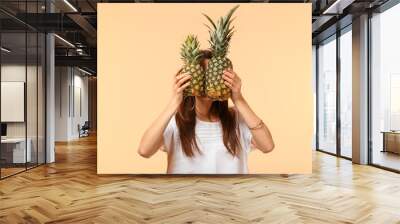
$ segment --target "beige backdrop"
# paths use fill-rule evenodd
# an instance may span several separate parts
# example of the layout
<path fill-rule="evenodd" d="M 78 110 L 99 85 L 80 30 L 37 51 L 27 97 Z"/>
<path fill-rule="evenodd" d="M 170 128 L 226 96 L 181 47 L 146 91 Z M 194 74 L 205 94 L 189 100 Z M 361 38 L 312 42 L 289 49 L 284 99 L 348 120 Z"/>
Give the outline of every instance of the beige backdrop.
<path fill-rule="evenodd" d="M 161 150 L 149 159 L 141 158 L 137 152 L 137 147 L 144 131 L 166 106 L 170 96 L 171 79 L 181 65 L 179 52 L 181 44 L 187 34 L 192 33 L 198 35 L 203 48 L 208 48 L 208 32 L 204 24 L 208 23 L 201 13 L 206 13 L 214 19 L 224 14 L 236 4 L 154 4 L 150 3 L 134 4 L 105 4 L 98 4 L 98 158 L 97 170 L 99 174 L 123 174 L 166 173 L 167 156 Z M 249 160 L 249 173 L 311 173 L 311 152 L 313 120 L 311 54 L 311 4 L 274 4 L 254 3 L 241 5 L 235 13 L 235 22 L 236 32 L 232 39 L 229 57 L 233 63 L 235 70 L 242 79 L 243 85 L 243 94 L 251 106 L 270 128 L 276 144 L 274 151 L 268 154 L 252 151 Z"/>

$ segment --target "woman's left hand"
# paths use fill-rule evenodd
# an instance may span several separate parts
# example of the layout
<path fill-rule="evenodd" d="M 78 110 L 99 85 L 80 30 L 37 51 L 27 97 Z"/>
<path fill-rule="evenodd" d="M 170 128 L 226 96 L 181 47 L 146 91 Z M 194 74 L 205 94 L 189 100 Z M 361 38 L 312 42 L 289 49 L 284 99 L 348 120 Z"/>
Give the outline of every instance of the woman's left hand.
<path fill-rule="evenodd" d="M 231 69 L 225 69 L 223 73 L 224 84 L 230 88 L 232 93 L 231 96 L 233 102 L 234 102 L 242 97 L 241 92 L 241 80 L 239 76 Z"/>

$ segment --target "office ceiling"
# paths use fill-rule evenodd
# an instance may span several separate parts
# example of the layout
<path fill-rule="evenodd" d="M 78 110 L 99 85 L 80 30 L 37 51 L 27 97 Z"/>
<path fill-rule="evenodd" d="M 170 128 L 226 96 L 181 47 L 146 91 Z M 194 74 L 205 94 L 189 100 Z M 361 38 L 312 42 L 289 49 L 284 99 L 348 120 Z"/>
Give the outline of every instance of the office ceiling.
<path fill-rule="evenodd" d="M 27 27 L 41 31 L 53 32 L 57 33 L 60 37 L 76 46 L 71 49 L 71 46 L 59 38 L 56 38 L 56 64 L 61 65 L 82 66 L 94 71 L 96 70 L 96 56 L 97 52 L 96 47 L 97 37 L 96 33 L 97 27 L 97 3 L 105 2 L 110 3 L 119 3 L 123 2 L 127 3 L 150 2 L 160 3 L 177 2 L 180 1 L 158 0 L 47 0 L 52 9 L 53 13 L 47 13 L 49 8 L 46 9 L 45 0 L 33 1 L 29 2 L 17 0 L 1 0 L 0 5 L 0 19 L 2 31 L 14 33 L 19 32 Z M 335 32 L 338 27 L 348 25 L 351 21 L 351 17 L 367 10 L 372 9 L 390 0 L 263 0 L 241 1 L 220 1 L 204 0 L 202 1 L 189 1 L 192 2 L 238 2 L 297 3 L 312 3 L 313 13 L 312 21 L 313 43 L 317 42 Z M 10 41 L 18 42 L 19 38 L 10 38 Z M 340 26 L 337 25 L 339 20 L 341 20 Z"/>

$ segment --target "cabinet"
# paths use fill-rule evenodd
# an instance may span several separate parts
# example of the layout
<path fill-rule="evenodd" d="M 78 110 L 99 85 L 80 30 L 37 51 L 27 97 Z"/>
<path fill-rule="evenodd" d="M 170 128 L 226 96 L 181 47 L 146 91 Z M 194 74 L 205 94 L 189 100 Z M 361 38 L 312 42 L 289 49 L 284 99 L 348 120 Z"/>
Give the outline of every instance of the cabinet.
<path fill-rule="evenodd" d="M 388 132 L 382 132 L 383 134 L 383 152 L 390 152 L 400 154 L 400 132 L 395 132 L 392 131 Z"/>

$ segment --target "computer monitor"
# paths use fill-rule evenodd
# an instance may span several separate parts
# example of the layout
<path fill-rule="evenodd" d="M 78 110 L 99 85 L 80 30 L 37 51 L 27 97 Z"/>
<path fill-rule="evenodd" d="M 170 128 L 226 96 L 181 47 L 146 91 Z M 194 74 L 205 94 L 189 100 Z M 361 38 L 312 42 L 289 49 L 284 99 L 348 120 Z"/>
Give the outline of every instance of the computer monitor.
<path fill-rule="evenodd" d="M 1 123 L 1 134 L 2 138 L 3 136 L 7 136 L 7 124 L 5 123 Z"/>

